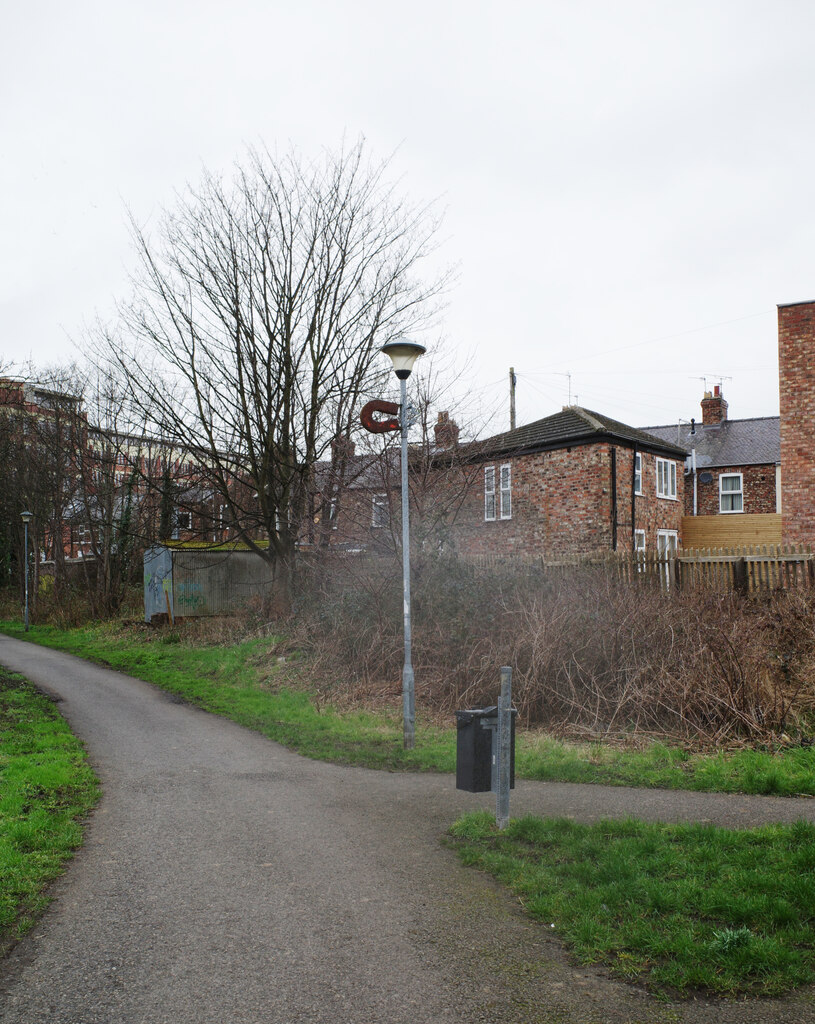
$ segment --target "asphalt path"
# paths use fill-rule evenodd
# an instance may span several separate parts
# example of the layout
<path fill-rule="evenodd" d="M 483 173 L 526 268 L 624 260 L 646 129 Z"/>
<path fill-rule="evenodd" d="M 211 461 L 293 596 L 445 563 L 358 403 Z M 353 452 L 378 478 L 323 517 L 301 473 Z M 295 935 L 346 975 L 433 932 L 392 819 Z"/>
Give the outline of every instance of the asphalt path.
<path fill-rule="evenodd" d="M 460 811 L 491 806 L 491 796 L 458 793 L 449 776 L 383 773 L 311 762 L 233 723 L 190 707 L 151 685 L 60 653 L 0 636 L 0 663 L 23 674 L 56 699 L 73 730 L 84 741 L 104 794 L 88 825 L 85 845 L 53 889 L 54 901 L 37 926 L 0 965 L 0 1020 L 9 1024 L 383 1024 L 486 1021 L 573 1024 L 815 1022 L 815 989 L 777 1001 L 658 1001 L 641 990 L 572 964 L 553 931 L 527 920 L 511 895 L 485 875 L 463 867 L 442 837 Z M 742 828 L 765 821 L 815 820 L 815 801 L 619 789 L 610 787 L 520 783 L 512 798 L 512 813 L 566 814 L 581 820 L 630 815 L 656 820 L 705 820 Z"/>

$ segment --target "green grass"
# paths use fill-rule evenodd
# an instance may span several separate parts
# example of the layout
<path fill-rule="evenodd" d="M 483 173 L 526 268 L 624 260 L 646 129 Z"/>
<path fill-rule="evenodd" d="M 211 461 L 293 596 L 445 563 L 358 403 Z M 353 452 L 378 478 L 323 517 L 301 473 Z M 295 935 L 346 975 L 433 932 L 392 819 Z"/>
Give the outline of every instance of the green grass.
<path fill-rule="evenodd" d="M 48 902 L 45 889 L 82 841 L 82 820 L 98 798 L 98 786 L 81 747 L 52 703 L 21 677 L 0 669 L 0 953 L 4 952 L 29 929 Z"/>
<path fill-rule="evenodd" d="M 565 819 L 521 818 L 499 833 L 489 812 L 463 816 L 450 831 L 463 861 L 495 875 L 517 894 L 528 913 L 567 944 L 581 963 L 602 965 L 615 976 L 646 984 L 653 992 L 689 994 L 696 990 L 728 996 L 745 995 L 776 996 L 815 980 L 815 826 L 804 822 L 736 832 L 703 825 L 670 826 L 630 821 L 579 825 Z"/>
<path fill-rule="evenodd" d="M 455 771 L 455 729 L 430 727 L 422 721 L 421 685 L 418 690 L 417 749 L 403 751 L 400 714 L 339 713 L 310 692 L 305 664 L 295 673 L 287 666 L 285 687 L 275 680 L 277 658 L 273 639 L 257 639 L 214 646 L 185 641 L 182 630 L 140 630 L 102 624 L 68 630 L 36 625 L 27 638 L 118 669 L 172 691 L 196 705 L 244 724 L 310 757 L 389 770 Z M 642 749 L 621 748 L 602 743 L 566 743 L 541 734 L 519 731 L 515 772 L 520 778 L 676 789 L 786 795 L 815 795 L 815 747 L 791 747 L 782 749 L 693 752 L 655 742 Z M 23 638 L 20 624 L 0 621 L 0 631 Z"/>
<path fill-rule="evenodd" d="M 274 639 L 253 639 L 229 645 L 198 645 L 182 642 L 178 631 L 129 632 L 117 626 L 95 626 L 64 630 L 38 626 L 27 638 L 125 672 L 174 693 L 190 703 L 248 727 L 307 756 L 317 759 L 389 770 L 455 770 L 455 731 L 426 726 L 418 731 L 415 750 L 403 750 L 401 718 L 358 711 L 340 713 L 316 700 L 306 687 L 280 686 L 276 678 Z M 23 633 L 16 624 L 1 622 L 0 631 L 23 638 Z"/>

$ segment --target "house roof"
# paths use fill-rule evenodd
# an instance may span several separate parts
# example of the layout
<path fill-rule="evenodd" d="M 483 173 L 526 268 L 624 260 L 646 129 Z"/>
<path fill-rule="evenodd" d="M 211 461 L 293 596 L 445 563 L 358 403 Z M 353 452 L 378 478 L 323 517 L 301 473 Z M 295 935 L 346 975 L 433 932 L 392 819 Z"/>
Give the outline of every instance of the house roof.
<path fill-rule="evenodd" d="M 560 412 L 507 432 L 489 438 L 470 447 L 480 455 L 491 456 L 505 454 L 515 454 L 554 449 L 606 440 L 620 442 L 639 449 L 684 459 L 688 451 L 669 437 L 662 438 L 578 406 L 569 406 Z"/>
<path fill-rule="evenodd" d="M 780 417 L 763 417 L 743 420 L 729 420 L 705 426 L 695 423 L 695 432 L 691 434 L 691 425 L 686 423 L 646 427 L 641 429 L 665 440 L 677 441 L 688 451 L 696 449 L 697 467 L 732 467 L 744 465 L 780 464 Z"/>

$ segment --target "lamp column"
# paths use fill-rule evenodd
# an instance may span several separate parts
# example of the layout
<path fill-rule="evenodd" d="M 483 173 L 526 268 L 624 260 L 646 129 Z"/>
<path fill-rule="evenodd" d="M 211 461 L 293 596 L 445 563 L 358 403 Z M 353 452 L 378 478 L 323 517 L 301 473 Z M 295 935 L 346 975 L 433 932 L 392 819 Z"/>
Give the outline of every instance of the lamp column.
<path fill-rule="evenodd" d="M 409 495 L 408 476 L 408 430 L 410 425 L 407 402 L 407 380 L 418 357 L 426 351 L 424 347 L 404 339 L 384 345 L 381 351 L 391 357 L 396 375 L 400 382 L 401 401 L 400 410 L 401 444 L 401 487 L 403 587 L 404 659 L 402 675 L 403 719 L 403 741 L 405 749 L 413 749 L 415 745 L 415 681 L 412 660 L 410 572 Z"/>
<path fill-rule="evenodd" d="M 21 512 L 21 518 L 24 524 L 24 566 L 25 596 L 24 619 L 24 628 L 25 632 L 29 632 L 29 581 L 28 536 L 28 527 L 29 523 L 33 517 L 32 513 L 28 511 Z"/>

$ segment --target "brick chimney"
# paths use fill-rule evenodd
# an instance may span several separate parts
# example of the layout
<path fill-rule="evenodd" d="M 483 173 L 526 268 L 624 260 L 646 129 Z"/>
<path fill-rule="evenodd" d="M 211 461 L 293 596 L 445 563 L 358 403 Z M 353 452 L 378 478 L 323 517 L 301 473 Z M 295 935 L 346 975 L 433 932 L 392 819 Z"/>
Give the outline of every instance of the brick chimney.
<path fill-rule="evenodd" d="M 349 436 L 340 434 L 335 436 L 331 441 L 332 459 L 333 462 L 347 461 L 353 458 L 355 453 L 355 444 Z"/>
<path fill-rule="evenodd" d="M 815 301 L 778 305 L 779 384 L 780 402 L 782 539 L 785 544 L 815 542 L 815 410 Z"/>
<path fill-rule="evenodd" d="M 438 413 L 437 422 L 434 427 L 436 448 L 443 449 L 455 448 L 458 444 L 459 428 L 455 421 L 450 419 L 448 411 Z"/>
<path fill-rule="evenodd" d="M 721 393 L 721 389 L 719 385 L 715 385 L 713 393 L 705 392 L 703 400 L 701 402 L 703 426 L 715 425 L 724 422 L 727 418 L 728 404 Z"/>

